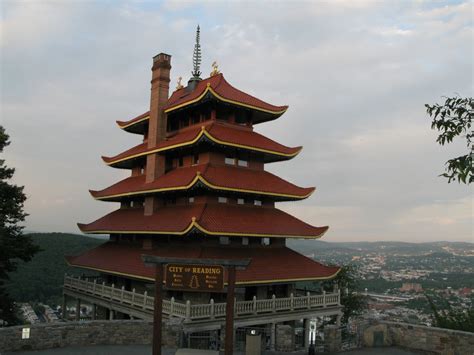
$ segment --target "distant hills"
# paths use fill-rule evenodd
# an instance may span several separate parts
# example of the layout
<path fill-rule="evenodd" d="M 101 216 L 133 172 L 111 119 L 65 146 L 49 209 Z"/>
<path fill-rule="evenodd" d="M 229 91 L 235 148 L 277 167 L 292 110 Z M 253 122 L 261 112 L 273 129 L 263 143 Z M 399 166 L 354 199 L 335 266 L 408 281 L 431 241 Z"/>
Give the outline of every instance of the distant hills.
<path fill-rule="evenodd" d="M 10 294 L 17 302 L 34 301 L 50 304 L 60 304 L 62 292 L 63 277 L 65 272 L 78 273 L 80 272 L 69 267 L 68 268 L 63 255 L 74 255 L 102 244 L 104 240 L 74 234 L 56 233 L 29 233 L 35 244 L 39 245 L 42 250 L 28 263 L 20 263 L 17 271 L 10 274 L 10 282 L 7 283 L 7 287 Z"/>
<path fill-rule="evenodd" d="M 343 250 L 347 252 L 354 251 L 369 253 L 385 252 L 410 255 L 415 255 L 433 253 L 445 253 L 449 250 L 454 251 L 461 251 L 465 252 L 470 251 L 474 254 L 474 243 L 464 242 L 452 242 L 446 241 L 434 242 L 414 243 L 393 241 L 361 242 L 328 242 L 316 240 L 289 240 L 288 245 L 296 250 L 306 253 L 319 253 L 330 250 L 333 251 L 336 249 Z"/>
<path fill-rule="evenodd" d="M 62 292 L 63 277 L 65 272 L 80 274 L 80 270 L 68 267 L 64 259 L 64 255 L 75 255 L 104 243 L 105 239 L 75 234 L 59 233 L 29 233 L 35 243 L 43 249 L 28 263 L 20 264 L 18 270 L 10 275 L 11 279 L 7 286 L 10 293 L 16 301 L 21 302 L 29 301 L 46 303 L 51 305 L 60 304 Z M 288 245 L 292 248 L 306 255 L 313 253 L 319 255 L 337 252 L 349 254 L 386 252 L 402 254 L 446 253 L 448 248 L 455 250 L 474 250 L 474 243 L 450 242 L 413 243 L 399 242 L 360 242 L 338 243 L 315 240 L 289 240 Z"/>

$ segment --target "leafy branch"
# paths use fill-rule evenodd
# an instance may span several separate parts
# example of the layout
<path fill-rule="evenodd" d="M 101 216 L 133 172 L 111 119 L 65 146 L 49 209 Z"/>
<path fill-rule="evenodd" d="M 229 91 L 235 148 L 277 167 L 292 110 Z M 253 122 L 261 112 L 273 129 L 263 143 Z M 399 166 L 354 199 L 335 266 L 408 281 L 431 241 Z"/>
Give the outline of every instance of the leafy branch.
<path fill-rule="evenodd" d="M 456 96 L 451 98 L 447 97 L 443 105 L 435 104 L 433 105 L 425 104 L 428 115 L 433 119 L 431 126 L 432 130 L 436 130 L 440 133 L 436 140 L 441 146 L 451 142 L 457 137 L 465 138 L 468 150 L 467 154 L 451 159 L 446 162 L 445 172 L 439 176 L 448 177 L 448 184 L 453 180 L 467 184 L 474 182 L 474 167 L 473 163 L 474 153 L 474 148 L 473 144 L 474 138 L 474 133 L 472 128 L 474 113 L 474 102 L 473 98 L 463 98 Z"/>

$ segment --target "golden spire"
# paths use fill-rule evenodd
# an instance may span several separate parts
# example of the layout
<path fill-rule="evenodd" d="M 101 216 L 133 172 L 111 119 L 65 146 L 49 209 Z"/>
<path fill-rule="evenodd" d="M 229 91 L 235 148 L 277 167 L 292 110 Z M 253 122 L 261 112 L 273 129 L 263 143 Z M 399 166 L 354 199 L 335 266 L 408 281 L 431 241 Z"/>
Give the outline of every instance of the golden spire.
<path fill-rule="evenodd" d="M 184 87 L 181 82 L 182 81 L 182 77 L 180 76 L 178 79 L 177 83 L 176 90 L 182 89 Z"/>
<path fill-rule="evenodd" d="M 214 61 L 211 66 L 212 66 L 212 69 L 213 67 L 211 74 L 210 72 L 210 76 L 212 76 L 216 75 L 220 73 L 218 67 L 218 65 L 216 61 Z"/>

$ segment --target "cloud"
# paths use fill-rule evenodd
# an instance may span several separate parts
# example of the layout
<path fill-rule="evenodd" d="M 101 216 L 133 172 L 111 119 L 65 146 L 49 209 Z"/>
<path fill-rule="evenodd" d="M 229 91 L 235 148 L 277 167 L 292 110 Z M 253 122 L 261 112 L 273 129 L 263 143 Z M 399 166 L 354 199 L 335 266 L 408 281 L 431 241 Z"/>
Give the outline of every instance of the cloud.
<path fill-rule="evenodd" d="M 88 222 L 116 208 L 114 204 L 93 201 L 86 190 L 107 187 L 124 177 L 127 172 L 106 167 L 100 160 L 100 155 L 112 155 L 139 143 L 139 136 L 122 133 L 115 125 L 115 119 L 125 120 L 148 110 L 151 57 L 161 51 L 172 54 L 172 89 L 177 76 L 189 77 L 195 26 L 201 24 L 204 75 L 211 71 L 210 65 L 215 59 L 228 80 L 236 87 L 275 104 L 290 104 L 288 112 L 276 121 L 257 126 L 257 131 L 287 145 L 304 145 L 304 151 L 292 161 L 268 165 L 267 169 L 302 186 L 317 185 L 318 191 L 310 198 L 301 202 L 278 204 L 282 208 L 315 225 L 331 225 L 327 240 L 398 239 L 446 239 L 450 233 L 467 241 L 472 233 L 472 226 L 460 217 L 470 213 L 472 207 L 464 199 L 470 192 L 464 185 L 448 184 L 440 176 L 445 161 L 465 149 L 460 142 L 440 148 L 435 142 L 436 134 L 430 130 L 423 103 L 439 101 L 443 95 L 472 95 L 472 45 L 471 3 L 458 4 L 422 2 L 341 1 L 335 2 L 277 2 L 273 3 L 205 2 L 198 6 L 191 2 L 144 3 L 135 1 L 110 3 L 98 2 L 5 2 L 1 28 L 1 120 L 13 140 L 6 152 L 7 164 L 17 167 L 16 182 L 26 186 L 28 219 L 27 226 L 29 230 L 76 231 L 75 222 Z"/>

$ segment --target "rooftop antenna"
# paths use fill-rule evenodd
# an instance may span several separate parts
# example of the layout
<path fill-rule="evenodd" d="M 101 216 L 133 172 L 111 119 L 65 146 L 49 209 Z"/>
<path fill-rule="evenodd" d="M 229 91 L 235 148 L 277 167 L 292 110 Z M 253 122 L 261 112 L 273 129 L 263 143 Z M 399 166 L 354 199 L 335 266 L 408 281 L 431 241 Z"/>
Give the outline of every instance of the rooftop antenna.
<path fill-rule="evenodd" d="M 200 35 L 200 27 L 198 24 L 196 32 L 196 42 L 194 47 L 193 58 L 193 68 L 194 70 L 192 71 L 193 79 L 194 79 L 200 80 L 201 71 L 200 70 L 201 60 L 201 56 Z"/>

